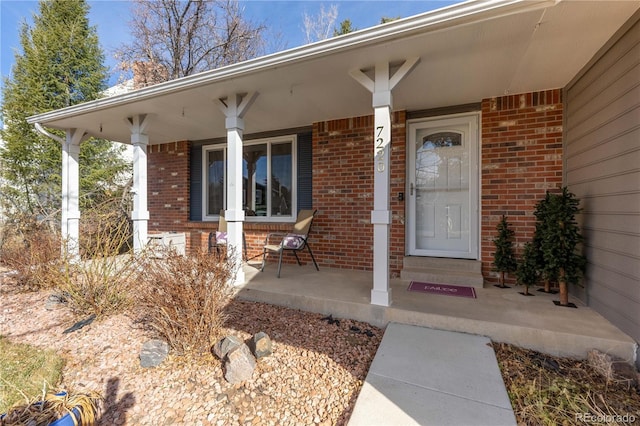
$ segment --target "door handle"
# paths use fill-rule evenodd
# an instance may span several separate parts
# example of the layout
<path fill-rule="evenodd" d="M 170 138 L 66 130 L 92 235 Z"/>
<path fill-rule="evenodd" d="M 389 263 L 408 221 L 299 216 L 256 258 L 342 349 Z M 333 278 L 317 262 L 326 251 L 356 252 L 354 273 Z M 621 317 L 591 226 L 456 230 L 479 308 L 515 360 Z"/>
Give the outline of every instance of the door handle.
<path fill-rule="evenodd" d="M 413 196 L 414 192 L 414 183 L 412 183 L 414 182 L 410 183 L 410 196 Z"/>

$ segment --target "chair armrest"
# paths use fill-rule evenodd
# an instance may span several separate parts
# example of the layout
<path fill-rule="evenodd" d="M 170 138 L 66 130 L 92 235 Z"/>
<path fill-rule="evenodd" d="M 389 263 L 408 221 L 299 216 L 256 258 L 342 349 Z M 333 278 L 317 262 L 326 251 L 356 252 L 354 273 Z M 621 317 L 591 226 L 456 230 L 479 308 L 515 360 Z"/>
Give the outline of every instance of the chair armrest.
<path fill-rule="evenodd" d="M 288 234 L 284 232 L 275 232 L 273 233 L 268 233 L 266 236 L 265 241 L 265 245 L 269 244 L 270 239 L 278 237 L 280 241 L 278 242 L 281 243 L 282 239 Z"/>

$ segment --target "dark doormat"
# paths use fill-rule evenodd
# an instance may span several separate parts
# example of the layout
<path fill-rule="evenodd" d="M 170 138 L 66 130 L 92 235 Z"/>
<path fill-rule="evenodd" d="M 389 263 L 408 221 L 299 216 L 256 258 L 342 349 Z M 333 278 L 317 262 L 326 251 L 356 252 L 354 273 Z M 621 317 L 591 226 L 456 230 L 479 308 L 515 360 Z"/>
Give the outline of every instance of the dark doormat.
<path fill-rule="evenodd" d="M 412 291 L 444 295 L 456 296 L 461 297 L 476 298 L 476 293 L 474 287 L 460 286 L 432 283 L 428 283 L 412 281 L 407 290 Z"/>

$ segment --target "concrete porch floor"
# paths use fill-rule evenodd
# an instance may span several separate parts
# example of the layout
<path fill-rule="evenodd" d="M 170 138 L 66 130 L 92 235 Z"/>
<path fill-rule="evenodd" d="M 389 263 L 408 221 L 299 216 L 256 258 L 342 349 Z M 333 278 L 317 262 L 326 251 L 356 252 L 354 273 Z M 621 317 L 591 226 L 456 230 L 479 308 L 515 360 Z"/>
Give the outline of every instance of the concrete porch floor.
<path fill-rule="evenodd" d="M 554 306 L 553 300 L 558 300 L 558 296 L 532 291 L 536 296 L 528 297 L 519 294 L 523 287 L 500 289 L 488 284 L 484 288 L 476 289 L 477 299 L 406 291 L 410 282 L 391 279 L 392 303 L 390 307 L 371 305 L 372 272 L 347 270 L 322 267 L 318 273 L 312 265 L 283 264 L 281 278 L 276 277 L 277 265 L 268 262 L 264 272 L 259 272 L 259 262 L 244 264 L 245 284 L 238 287 L 237 298 L 244 300 L 262 302 L 367 322 L 383 329 L 390 322 L 413 325 L 485 336 L 496 342 L 504 342 L 554 355 L 584 358 L 589 350 L 596 349 L 634 362 L 637 343 L 599 314 L 575 299 L 570 299 L 579 309 Z"/>

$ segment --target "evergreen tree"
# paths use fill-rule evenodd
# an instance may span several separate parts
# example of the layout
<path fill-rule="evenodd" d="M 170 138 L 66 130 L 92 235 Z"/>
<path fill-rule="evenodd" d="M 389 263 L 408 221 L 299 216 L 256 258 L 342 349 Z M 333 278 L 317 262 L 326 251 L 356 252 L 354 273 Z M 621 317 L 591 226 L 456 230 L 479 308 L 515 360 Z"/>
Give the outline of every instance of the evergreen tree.
<path fill-rule="evenodd" d="M 381 24 L 383 24 L 397 20 L 401 19 L 401 17 L 399 16 L 395 17 L 382 17 L 380 21 Z"/>
<path fill-rule="evenodd" d="M 535 206 L 534 215 L 536 219 L 535 229 L 532 243 L 534 250 L 532 255 L 538 270 L 544 282 L 544 292 L 548 293 L 552 293 L 551 286 L 551 282 L 557 282 L 558 271 L 544 261 L 542 245 L 544 236 L 549 225 L 548 216 L 548 212 L 552 194 L 547 191 L 544 199 L 540 200 Z"/>
<path fill-rule="evenodd" d="M 340 23 L 340 27 L 339 28 L 335 28 L 334 30 L 333 37 L 347 34 L 358 30 L 359 29 L 352 27 L 352 23 L 349 19 L 345 19 Z"/>
<path fill-rule="evenodd" d="M 4 81 L 3 100 L 0 110 L 5 128 L 0 132 L 5 144 L 0 151 L 0 158 L 3 164 L 2 202 L 9 205 L 6 212 L 19 216 L 26 215 L 52 218 L 56 216 L 60 207 L 61 191 L 61 144 L 40 134 L 26 122 L 26 118 L 32 115 L 97 99 L 105 87 L 107 70 L 103 63 L 104 56 L 99 45 L 96 29 L 89 25 L 88 16 L 89 7 L 84 0 L 40 0 L 38 13 L 34 15 L 32 27 L 23 22 L 20 34 L 22 52 L 16 52 L 12 75 Z M 111 189 L 126 167 L 113 144 L 103 140 L 91 140 L 82 144 L 80 158 L 80 176 L 81 206 L 97 201 Z M 58 136 L 64 137 L 64 133 L 57 131 Z"/>
<path fill-rule="evenodd" d="M 516 271 L 516 279 L 518 284 L 522 285 L 526 288 L 522 294 L 527 295 L 531 295 L 529 292 L 529 287 L 536 284 L 540 278 L 540 274 L 538 268 L 538 250 L 532 242 L 527 242 L 524 246 L 523 254 L 518 263 Z"/>
<path fill-rule="evenodd" d="M 506 288 L 505 281 L 505 273 L 516 271 L 517 266 L 517 262 L 514 249 L 514 231 L 510 229 L 505 216 L 503 216 L 497 227 L 498 234 L 493 241 L 496 247 L 493 264 L 496 271 L 500 273 L 500 287 Z"/>
<path fill-rule="evenodd" d="M 548 270 L 557 271 L 557 277 L 560 290 L 560 305 L 568 306 L 568 284 L 579 284 L 586 264 L 586 258 L 577 250 L 583 239 L 575 216 L 580 212 L 579 201 L 573 193 L 569 192 L 568 188 L 564 187 L 561 194 L 554 194 L 550 196 L 546 213 L 545 226 L 541 245 L 544 262 Z"/>

